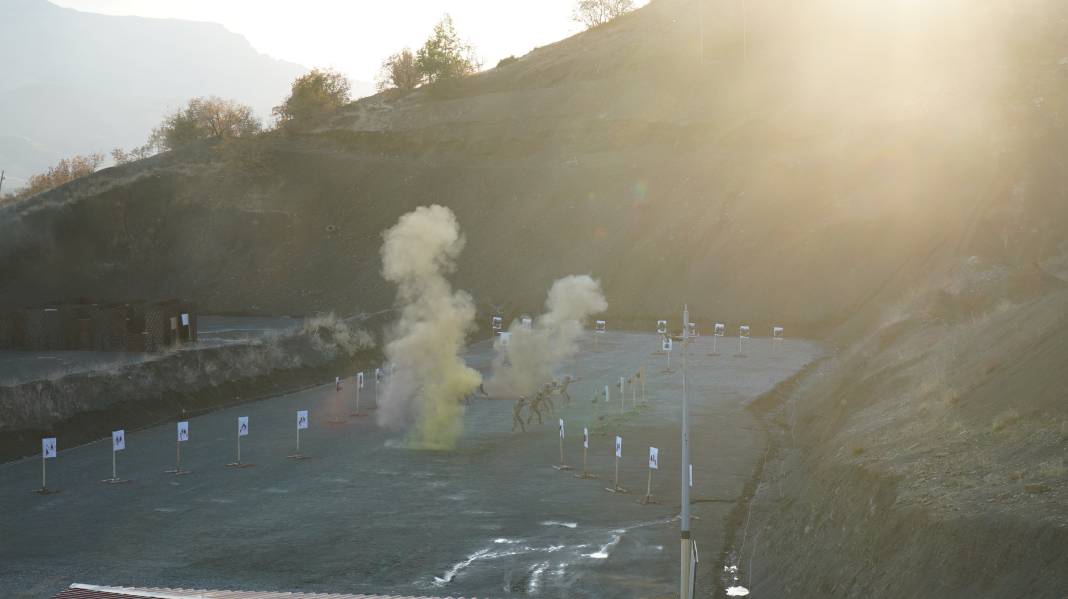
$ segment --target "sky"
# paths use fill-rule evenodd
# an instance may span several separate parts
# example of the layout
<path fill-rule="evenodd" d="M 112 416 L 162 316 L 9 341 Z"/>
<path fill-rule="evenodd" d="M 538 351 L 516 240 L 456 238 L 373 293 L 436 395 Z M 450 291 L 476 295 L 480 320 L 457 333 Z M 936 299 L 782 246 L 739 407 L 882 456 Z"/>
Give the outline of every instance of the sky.
<path fill-rule="evenodd" d="M 54 4 L 87 12 L 215 22 L 247 38 L 257 50 L 273 57 L 312 67 L 336 68 L 355 81 L 373 82 L 384 58 L 406 46 L 415 49 L 425 40 L 435 23 L 448 11 L 460 35 L 474 46 L 485 67 L 495 66 L 498 60 L 509 55 L 520 55 L 578 32 L 582 28 L 570 18 L 576 0 L 538 0 L 532 3 L 512 0 L 65 0 L 51 0 Z"/>

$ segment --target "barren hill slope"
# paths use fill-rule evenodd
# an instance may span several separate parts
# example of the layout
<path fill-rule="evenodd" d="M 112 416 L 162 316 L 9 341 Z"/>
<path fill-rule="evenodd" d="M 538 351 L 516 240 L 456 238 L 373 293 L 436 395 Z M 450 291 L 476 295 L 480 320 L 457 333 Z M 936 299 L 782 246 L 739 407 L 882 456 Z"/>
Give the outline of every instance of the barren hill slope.
<path fill-rule="evenodd" d="M 1059 165 L 1066 66 L 1059 64 L 1065 7 L 1047 1 L 987 3 L 982 9 L 949 1 L 947 10 L 858 9 L 855 2 L 825 1 L 802 9 L 752 3 L 744 57 L 741 18 L 732 2 L 706 2 L 702 60 L 696 2 L 659 0 L 624 19 L 542 49 L 452 87 L 362 99 L 308 134 L 274 134 L 253 144 L 198 148 L 111 170 L 0 211 L 0 302 L 75 298 L 190 296 L 211 311 L 261 312 L 357 311 L 384 308 L 393 294 L 379 281 L 379 232 L 412 206 L 438 201 L 456 210 L 469 240 L 456 279 L 483 303 L 535 309 L 548 282 L 567 272 L 590 272 L 604 280 L 614 317 L 651 318 L 688 298 L 701 319 L 780 321 L 796 331 L 838 321 L 876 296 L 905 288 L 918 276 L 973 256 L 1011 269 L 1058 257 L 1065 230 L 1064 171 Z"/>

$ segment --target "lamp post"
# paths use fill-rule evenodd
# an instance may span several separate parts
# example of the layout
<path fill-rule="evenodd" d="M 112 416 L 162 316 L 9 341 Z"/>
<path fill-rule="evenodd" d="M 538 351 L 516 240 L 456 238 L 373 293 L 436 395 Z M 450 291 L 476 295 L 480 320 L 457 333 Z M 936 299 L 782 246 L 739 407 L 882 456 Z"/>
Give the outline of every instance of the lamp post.
<path fill-rule="evenodd" d="M 690 336 L 688 327 L 689 319 L 688 306 L 684 305 L 683 317 L 682 348 L 682 391 L 681 452 L 681 474 L 680 478 L 681 490 L 680 537 L 680 599 L 691 599 L 693 595 L 692 582 L 695 574 L 691 571 L 691 564 L 693 544 L 690 530 L 690 489 L 688 481 L 690 458 L 689 427 L 689 409 L 687 391 L 687 359 Z"/>

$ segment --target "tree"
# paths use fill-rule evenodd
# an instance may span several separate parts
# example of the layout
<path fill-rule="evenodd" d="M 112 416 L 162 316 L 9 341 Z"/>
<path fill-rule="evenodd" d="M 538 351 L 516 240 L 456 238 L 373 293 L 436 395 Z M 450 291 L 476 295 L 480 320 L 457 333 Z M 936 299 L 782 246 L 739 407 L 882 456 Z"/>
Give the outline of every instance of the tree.
<path fill-rule="evenodd" d="M 395 89 L 406 91 L 413 89 L 420 84 L 422 76 L 416 63 L 416 58 L 410 49 L 406 48 L 390 56 L 382 64 L 377 83 L 378 90 Z"/>
<path fill-rule="evenodd" d="M 171 150 L 199 140 L 215 138 L 226 139 L 253 135 L 261 131 L 262 126 L 249 106 L 212 96 L 206 98 L 200 97 L 192 98 L 184 109 L 180 109 L 164 118 L 160 126 L 154 129 L 150 137 L 149 144 L 163 150 Z"/>
<path fill-rule="evenodd" d="M 633 6 L 633 0 L 578 0 L 573 13 L 573 20 L 583 24 L 588 29 L 604 24 L 632 10 Z"/>
<path fill-rule="evenodd" d="M 22 198 L 32 196 L 93 173 L 103 162 L 105 158 L 104 153 L 96 153 L 85 155 L 77 155 L 68 159 L 62 159 L 45 173 L 31 176 L 26 186 L 19 191 L 16 197 Z"/>
<path fill-rule="evenodd" d="M 416 65 L 424 80 L 428 83 L 444 80 L 460 79 L 477 71 L 480 65 L 471 46 L 462 41 L 456 31 L 451 17 L 446 14 L 434 28 L 431 35 L 417 52 Z"/>
<path fill-rule="evenodd" d="M 308 73 L 299 77 L 292 83 L 290 96 L 281 105 L 274 108 L 272 112 L 281 126 L 296 120 L 304 120 L 332 112 L 350 101 L 350 83 L 346 77 L 337 71 L 314 69 Z"/>

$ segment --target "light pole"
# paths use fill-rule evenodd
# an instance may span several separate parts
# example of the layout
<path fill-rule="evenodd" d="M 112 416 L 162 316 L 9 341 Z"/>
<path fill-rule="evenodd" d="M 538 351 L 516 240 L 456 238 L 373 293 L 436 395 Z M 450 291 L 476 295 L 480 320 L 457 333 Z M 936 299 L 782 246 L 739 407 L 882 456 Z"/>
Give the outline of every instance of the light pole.
<path fill-rule="evenodd" d="M 687 361 L 689 337 L 689 324 L 688 306 L 684 305 L 683 317 L 682 348 L 683 359 L 682 376 L 682 386 L 683 392 L 682 403 L 681 444 L 681 474 L 680 479 L 681 491 L 680 538 L 681 559 L 680 568 L 680 599 L 691 599 L 693 595 L 691 563 L 693 544 L 690 531 L 690 489 L 688 480 L 690 459 L 689 426 L 689 411 L 687 391 Z"/>

